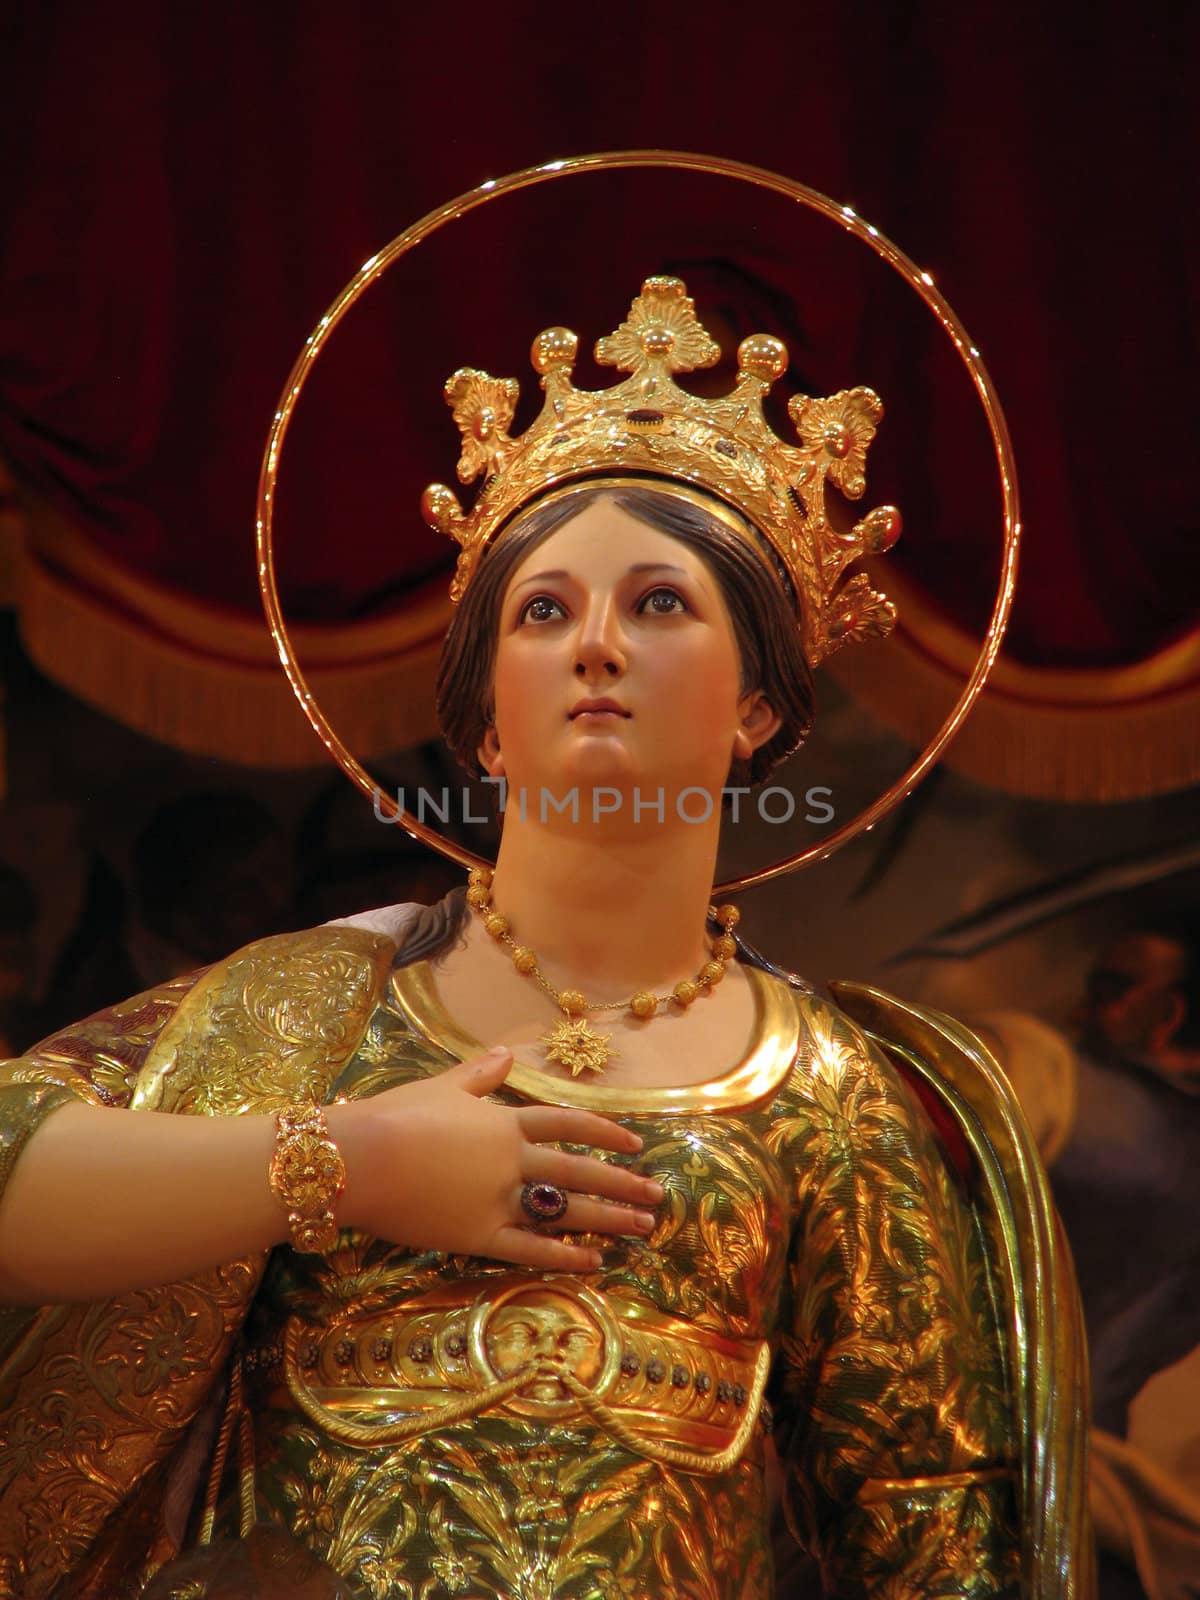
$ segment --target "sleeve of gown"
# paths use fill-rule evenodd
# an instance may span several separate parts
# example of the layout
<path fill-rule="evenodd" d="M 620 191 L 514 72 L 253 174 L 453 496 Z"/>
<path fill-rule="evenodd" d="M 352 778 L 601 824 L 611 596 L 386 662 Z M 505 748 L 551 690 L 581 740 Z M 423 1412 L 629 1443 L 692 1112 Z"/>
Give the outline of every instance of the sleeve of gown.
<path fill-rule="evenodd" d="M 0 1062 L 0 1198 L 22 1149 L 47 1115 L 72 1099 L 108 1106 L 128 1105 L 140 1068 L 163 1027 L 196 979 L 192 974 L 108 1008 L 42 1041 L 21 1057 Z"/>
<path fill-rule="evenodd" d="M 797 1065 L 795 1096 L 772 1126 L 771 1141 L 793 1176 L 795 1211 L 781 1380 L 776 1399 L 788 1480 L 787 1503 L 792 1530 L 820 1564 L 828 1593 L 845 1599 L 920 1600 L 934 1596 L 1016 1596 L 1019 1592 L 1015 1497 L 1015 1452 L 993 1296 L 975 1219 L 920 1111 L 892 1070 L 835 1008 L 813 1000 L 809 1014 L 808 1058 Z"/>
<path fill-rule="evenodd" d="M 16 1161 L 30 1136 L 50 1112 L 75 1097 L 71 1089 L 55 1083 L 8 1081 L 7 1071 L 15 1065 L 19 1071 L 22 1063 L 3 1063 L 0 1067 L 0 1196 L 2 1196 Z"/>
<path fill-rule="evenodd" d="M 104 1010 L 42 1041 L 21 1057 L 0 1062 L 0 1200 L 21 1152 L 47 1116 L 71 1100 L 110 1106 L 127 1105 L 140 1068 L 161 1029 L 195 979 L 190 975 Z M 0 1309 L 0 1354 L 16 1331 L 30 1319 L 31 1312 Z"/>
<path fill-rule="evenodd" d="M 0 1593 L 45 1600 L 89 1561 L 96 1569 L 75 1593 L 124 1594 L 124 1584 L 108 1583 L 109 1569 L 125 1577 L 143 1567 L 150 1545 L 161 1536 L 158 1511 L 140 1497 L 204 1401 L 225 1357 L 211 1357 L 231 1339 L 258 1276 L 252 1263 L 235 1263 L 194 1279 L 91 1304 L 0 1308 Z M 194 973 L 105 1010 L 39 1043 L 23 1056 L 0 1064 L 0 1195 L 23 1151 L 45 1119 L 71 1100 L 116 1107 L 129 1106 L 142 1066 L 199 976 Z"/>
<path fill-rule="evenodd" d="M 202 1434 L 209 1405 L 265 1268 L 265 1251 L 180 1280 L 98 1301 L 0 1312 L 0 1594 L 40 1600 L 65 1593 L 96 1597 L 126 1593 L 128 1574 L 147 1571 L 176 1548 L 205 1453 L 177 1449 L 195 1423 Z M 363 1038 L 384 986 L 396 946 L 388 937 L 352 928 L 330 927 L 262 939 L 209 968 L 99 1013 L 0 1067 L 0 1120 L 9 1172 L 38 1128 L 70 1096 L 103 1105 L 216 1116 L 268 1110 L 300 1097 L 324 1100 Z"/>

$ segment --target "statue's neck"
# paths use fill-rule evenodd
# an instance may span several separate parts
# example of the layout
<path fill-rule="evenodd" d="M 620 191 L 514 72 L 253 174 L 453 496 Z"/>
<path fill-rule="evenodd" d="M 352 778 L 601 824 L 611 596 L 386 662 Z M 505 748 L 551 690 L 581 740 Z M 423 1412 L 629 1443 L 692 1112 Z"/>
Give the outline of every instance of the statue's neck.
<path fill-rule="evenodd" d="M 715 863 L 719 819 L 697 824 L 661 823 L 651 813 L 636 828 L 546 827 L 513 814 L 507 817 L 493 884 L 494 907 L 509 919 L 513 938 L 536 951 L 541 969 L 557 988 L 578 983 L 587 994 L 611 992 L 614 999 L 627 990 L 666 985 L 692 974 L 709 954 L 704 928 Z"/>

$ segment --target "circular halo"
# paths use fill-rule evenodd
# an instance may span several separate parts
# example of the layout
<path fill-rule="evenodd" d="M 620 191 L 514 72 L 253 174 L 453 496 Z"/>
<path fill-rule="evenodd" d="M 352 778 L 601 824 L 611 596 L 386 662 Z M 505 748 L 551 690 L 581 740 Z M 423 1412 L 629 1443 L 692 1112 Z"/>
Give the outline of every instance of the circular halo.
<path fill-rule="evenodd" d="M 1004 531 L 1001 571 L 991 617 L 969 679 L 938 730 L 903 775 L 866 808 L 816 844 L 714 887 L 714 894 L 731 894 L 823 860 L 875 824 L 928 774 L 982 692 L 996 660 L 1011 611 L 1021 530 L 1016 470 L 1007 426 L 995 389 L 973 342 L 930 276 L 855 211 L 794 180 L 753 165 L 698 153 L 631 149 L 561 159 L 493 179 L 427 213 L 362 265 L 310 334 L 284 386 L 268 438 L 259 477 L 256 522 L 259 584 L 268 626 L 282 666 L 304 714 L 333 759 L 367 797 L 379 805 L 380 789 L 338 736 L 317 703 L 302 672 L 281 611 L 275 577 L 272 529 L 276 483 L 287 429 L 306 378 L 329 337 L 356 301 L 391 265 L 440 228 L 505 194 L 588 172 L 641 168 L 684 170 L 725 177 L 777 193 L 829 219 L 867 245 L 915 290 L 950 338 L 969 373 L 985 413 L 999 471 Z M 464 867 L 491 865 L 486 859 L 447 839 L 385 795 L 383 810 L 413 836 Z"/>

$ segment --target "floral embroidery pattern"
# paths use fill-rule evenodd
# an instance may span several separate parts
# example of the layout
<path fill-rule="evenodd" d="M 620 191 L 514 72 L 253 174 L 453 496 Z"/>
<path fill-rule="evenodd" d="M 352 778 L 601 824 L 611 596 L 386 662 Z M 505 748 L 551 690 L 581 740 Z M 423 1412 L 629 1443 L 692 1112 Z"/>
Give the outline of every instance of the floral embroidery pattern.
<path fill-rule="evenodd" d="M 779 1338 L 776 1402 L 793 1518 L 837 1592 L 915 1600 L 922 1595 L 1016 1595 L 1006 1400 L 985 1261 L 974 1223 L 904 1090 L 839 1013 L 805 999 L 806 1042 L 789 1078 L 770 1104 L 737 1116 L 637 1117 L 645 1164 L 668 1190 L 649 1241 L 606 1242 L 606 1266 L 594 1288 L 615 1306 L 633 1303 L 725 1339 Z M 378 1450 L 336 1446 L 289 1410 L 260 1413 L 257 1445 L 263 1501 L 282 1521 L 293 1515 L 305 1485 L 322 1483 L 337 1532 L 313 1531 L 317 1552 L 372 1597 L 468 1595 L 474 1600 L 630 1600 L 665 1593 L 687 1600 L 749 1600 L 770 1593 L 761 1449 L 755 1442 L 739 1465 L 717 1478 L 666 1470 L 602 1432 L 584 1414 L 527 1421 L 502 1409 Z M 330 1306 L 384 1307 L 462 1278 L 508 1281 L 494 1264 L 424 1255 L 350 1235 L 332 1259 L 278 1258 L 263 1290 L 262 1309 L 271 1321 L 296 1312 L 318 1320 Z M 385 1008 L 374 1017 L 366 1060 L 357 1060 L 342 1083 L 374 1091 L 432 1070 L 400 1015 Z M 666 1410 L 688 1403 L 667 1355 L 656 1372 L 643 1365 L 634 1382 Z"/>
<path fill-rule="evenodd" d="M 625 1315 L 655 1317 L 703 1342 L 774 1340 L 776 1437 L 787 1465 L 789 1512 L 835 1592 L 887 1600 L 1017 1594 L 1010 1463 L 1010 1410 L 980 1229 L 897 1078 L 836 1011 L 803 997 L 804 1042 L 788 1078 L 769 1101 L 738 1114 L 629 1118 L 645 1140 L 643 1160 L 668 1190 L 654 1237 L 611 1245 L 593 1292 Z M 280 1398 L 274 1377 L 252 1396 L 259 1518 L 283 1525 L 370 1600 L 636 1600 L 663 1593 L 689 1600 L 755 1600 L 770 1592 L 761 1435 L 732 1469 L 705 1477 L 662 1467 L 576 1409 L 539 1417 L 499 1408 L 386 1448 L 340 1445 Z M 0 1451 L 0 1492 L 14 1543 L 0 1547 L 0 1566 L 29 1597 L 47 1594 L 82 1556 L 130 1482 L 170 1450 L 221 1366 L 257 1276 L 248 1262 L 189 1284 L 71 1311 L 42 1329 L 39 1383 L 15 1393 Z M 369 951 L 337 948 L 267 946 L 259 966 L 234 967 L 212 1003 L 226 1029 L 245 1029 L 246 1050 L 204 1051 L 204 1029 L 184 1033 L 160 1092 L 182 1094 L 192 1109 L 232 1109 L 321 1078 L 331 1060 L 347 1063 L 335 1091 L 365 1094 L 439 1070 L 444 1062 L 388 1003 L 372 1008 Z M 393 1307 L 468 1279 L 484 1300 L 505 1275 L 492 1263 L 438 1256 L 347 1233 L 328 1258 L 276 1252 L 256 1302 L 246 1337 L 271 1346 L 293 1314 L 318 1329 L 332 1318 L 387 1317 Z M 0 1080 L 18 1123 L 35 1088 L 95 1094 L 101 1080 L 126 1095 L 173 1004 L 128 1009 L 129 1050 L 95 1044 L 86 1062 L 61 1045 Z M 632 1384 L 670 1427 L 710 1376 L 665 1355 L 639 1361 Z M 377 1390 L 366 1416 L 403 1417 L 410 1402 Z M 468 1340 L 446 1351 L 466 1371 Z M 236 1490 L 221 1518 L 237 1528 Z"/>

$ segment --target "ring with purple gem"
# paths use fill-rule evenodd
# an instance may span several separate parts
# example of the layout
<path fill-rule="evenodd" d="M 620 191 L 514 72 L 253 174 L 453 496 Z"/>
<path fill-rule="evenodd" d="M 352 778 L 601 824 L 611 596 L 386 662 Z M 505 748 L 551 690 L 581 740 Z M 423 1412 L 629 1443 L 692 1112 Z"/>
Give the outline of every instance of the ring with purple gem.
<path fill-rule="evenodd" d="M 523 1186 L 520 1199 L 522 1209 L 532 1222 L 538 1224 L 558 1221 L 565 1213 L 568 1206 L 568 1197 L 563 1189 L 549 1182 L 531 1181 Z"/>

